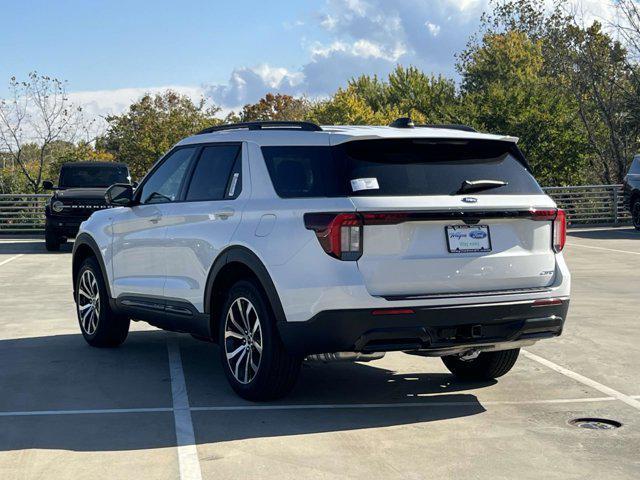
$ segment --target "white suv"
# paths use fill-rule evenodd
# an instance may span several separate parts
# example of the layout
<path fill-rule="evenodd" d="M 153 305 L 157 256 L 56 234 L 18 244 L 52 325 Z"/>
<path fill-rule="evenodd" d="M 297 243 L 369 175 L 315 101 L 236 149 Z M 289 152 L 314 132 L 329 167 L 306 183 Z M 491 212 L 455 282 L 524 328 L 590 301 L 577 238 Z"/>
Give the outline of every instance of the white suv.
<path fill-rule="evenodd" d="M 387 126 L 319 126 L 306 122 L 258 122 L 213 127 L 183 140 L 159 160 L 134 191 L 130 185 L 114 185 L 106 192 L 107 201 L 116 208 L 98 211 L 82 224 L 73 252 L 74 293 L 81 330 L 87 342 L 95 346 L 117 346 L 126 339 L 130 319 L 143 320 L 164 329 L 187 333 L 219 343 L 222 365 L 231 385 L 240 396 L 259 401 L 285 395 L 293 386 L 304 358 L 368 360 L 389 351 L 441 357 L 451 372 L 465 378 L 493 378 L 505 374 L 515 363 L 520 347 L 560 334 L 568 311 L 570 278 L 562 253 L 566 234 L 565 215 L 539 187 L 513 137 L 484 134 L 458 125 L 415 126 L 406 118 Z"/>

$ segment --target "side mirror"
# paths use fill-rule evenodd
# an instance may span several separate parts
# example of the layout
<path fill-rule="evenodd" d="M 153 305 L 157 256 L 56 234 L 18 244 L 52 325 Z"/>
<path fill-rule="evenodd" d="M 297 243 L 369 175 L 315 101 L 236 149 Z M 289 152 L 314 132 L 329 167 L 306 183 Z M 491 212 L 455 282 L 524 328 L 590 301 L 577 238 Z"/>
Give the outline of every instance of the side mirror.
<path fill-rule="evenodd" d="M 42 186 L 44 189 L 45 190 L 53 190 L 54 188 L 54 186 L 52 182 L 48 180 L 46 180 L 42 182 Z"/>
<path fill-rule="evenodd" d="M 133 186 L 129 184 L 114 184 L 107 189 L 105 193 L 105 200 L 108 205 L 119 206 L 128 206 L 132 205 L 133 201 Z"/>
<path fill-rule="evenodd" d="M 139 182 L 138 181 L 134 181 L 133 183 L 132 181 L 132 185 L 134 189 L 138 187 L 139 186 Z"/>

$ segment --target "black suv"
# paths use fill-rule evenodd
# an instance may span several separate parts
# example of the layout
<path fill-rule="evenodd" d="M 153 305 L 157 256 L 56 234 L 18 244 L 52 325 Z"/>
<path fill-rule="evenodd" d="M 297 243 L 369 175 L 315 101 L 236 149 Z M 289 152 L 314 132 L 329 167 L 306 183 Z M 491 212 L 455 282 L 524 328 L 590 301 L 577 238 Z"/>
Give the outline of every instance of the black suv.
<path fill-rule="evenodd" d="M 104 196 L 106 189 L 114 183 L 131 183 L 131 178 L 127 165 L 122 163 L 81 161 L 64 163 L 61 170 L 57 187 L 50 181 L 43 182 L 43 187 L 47 190 L 54 190 L 53 196 L 46 206 L 45 242 L 47 250 L 52 251 L 59 250 L 61 244 L 69 237 L 75 237 L 78 231 L 80 223 L 87 219 L 96 210 L 108 208 Z"/>
<path fill-rule="evenodd" d="M 633 223 L 636 229 L 640 231 L 640 153 L 634 157 L 627 175 L 624 177 L 624 198 L 626 207 L 628 208 L 632 215 Z"/>

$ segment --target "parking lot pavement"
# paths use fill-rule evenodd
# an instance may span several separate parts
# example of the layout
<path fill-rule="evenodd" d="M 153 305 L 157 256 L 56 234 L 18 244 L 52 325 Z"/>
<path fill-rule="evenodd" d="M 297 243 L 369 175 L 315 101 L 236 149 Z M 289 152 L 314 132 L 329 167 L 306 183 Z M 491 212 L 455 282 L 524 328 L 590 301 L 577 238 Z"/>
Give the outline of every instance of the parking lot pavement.
<path fill-rule="evenodd" d="M 569 319 L 563 337 L 528 348 L 511 373 L 497 381 L 479 383 L 459 382 L 447 373 L 440 361 L 397 353 L 375 362 L 352 364 L 305 364 L 300 380 L 289 398 L 261 405 L 241 400 L 229 389 L 219 364 L 217 347 L 185 336 L 167 333 L 136 322 L 125 345 L 111 351 L 86 347 L 76 325 L 70 282 L 70 244 L 55 254 L 47 253 L 41 240 L 0 240 L 0 479 L 69 478 L 147 479 L 302 478 L 586 478 L 628 479 L 640 477 L 640 360 L 637 295 L 640 266 L 640 234 L 630 229 L 571 231 L 565 254 L 573 274 L 572 299 Z M 587 430 L 568 425 L 569 420 L 580 417 L 604 417 L 624 423 L 616 430 Z"/>

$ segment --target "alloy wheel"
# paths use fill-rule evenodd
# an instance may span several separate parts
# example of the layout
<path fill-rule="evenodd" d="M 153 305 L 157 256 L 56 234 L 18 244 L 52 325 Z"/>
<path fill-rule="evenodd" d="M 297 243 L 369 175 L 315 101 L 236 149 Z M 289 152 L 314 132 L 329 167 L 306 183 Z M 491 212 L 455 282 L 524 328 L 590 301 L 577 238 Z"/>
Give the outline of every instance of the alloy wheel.
<path fill-rule="evenodd" d="M 263 340 L 260 319 L 254 306 L 247 298 L 239 297 L 230 306 L 225 319 L 224 337 L 226 361 L 235 379 L 242 384 L 249 384 L 256 375 L 260 366 L 263 347 Z"/>
<path fill-rule="evenodd" d="M 82 274 L 78 287 L 78 293 L 77 306 L 79 314 L 81 327 L 86 334 L 93 335 L 97 329 L 100 313 L 100 297 L 98 285 L 95 275 L 91 270 L 85 270 Z"/>

